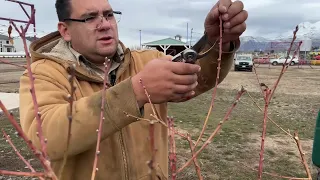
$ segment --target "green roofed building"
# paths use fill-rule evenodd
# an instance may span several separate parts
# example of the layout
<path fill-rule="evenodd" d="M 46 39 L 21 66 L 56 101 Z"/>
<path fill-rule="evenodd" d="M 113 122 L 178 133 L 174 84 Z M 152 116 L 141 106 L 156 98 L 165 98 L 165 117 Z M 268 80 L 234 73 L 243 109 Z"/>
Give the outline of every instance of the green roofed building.
<path fill-rule="evenodd" d="M 167 38 L 159 40 L 153 41 L 154 42 L 143 43 L 142 46 L 145 47 L 155 48 L 158 50 L 163 52 L 167 55 L 171 55 L 173 56 L 181 52 L 187 48 L 189 48 L 189 45 L 185 42 L 181 41 L 181 37 L 182 36 L 178 35 L 174 37 L 176 38 Z"/>

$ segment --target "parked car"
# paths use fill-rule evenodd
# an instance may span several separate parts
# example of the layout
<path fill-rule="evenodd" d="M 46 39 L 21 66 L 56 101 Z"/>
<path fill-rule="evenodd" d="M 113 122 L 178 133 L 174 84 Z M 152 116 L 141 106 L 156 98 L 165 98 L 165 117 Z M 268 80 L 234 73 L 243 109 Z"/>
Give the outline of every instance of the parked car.
<path fill-rule="evenodd" d="M 289 56 L 286 62 L 286 56 L 282 56 L 276 59 L 270 59 L 271 64 L 275 66 L 275 65 L 282 64 L 286 63 L 286 66 L 291 60 L 290 66 L 291 64 L 291 66 L 299 63 L 299 61 L 298 57 L 294 57 L 292 61 L 291 62 L 292 56 Z"/>
<path fill-rule="evenodd" d="M 253 62 L 252 55 L 236 55 L 236 57 L 234 63 L 234 71 L 239 71 L 237 70 L 243 69 L 248 70 L 252 72 L 253 66 Z"/>
<path fill-rule="evenodd" d="M 257 58 L 256 58 L 252 61 L 256 64 L 269 64 L 270 62 L 270 61 L 269 57 L 259 57 Z"/>

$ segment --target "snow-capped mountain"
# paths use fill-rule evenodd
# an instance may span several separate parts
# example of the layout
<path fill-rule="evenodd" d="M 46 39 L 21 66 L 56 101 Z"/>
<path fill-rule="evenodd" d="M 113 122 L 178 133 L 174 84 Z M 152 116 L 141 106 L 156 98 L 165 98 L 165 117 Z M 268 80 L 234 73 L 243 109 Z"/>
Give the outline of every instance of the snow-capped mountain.
<path fill-rule="evenodd" d="M 266 42 L 271 40 L 263 37 L 246 36 L 242 36 L 241 38 L 240 36 L 241 41 L 247 41 L 262 42 Z"/>
<path fill-rule="evenodd" d="M 320 21 L 319 21 L 315 23 L 306 22 L 300 23 L 298 26 L 299 29 L 297 33 L 297 38 L 302 39 L 320 39 Z M 294 28 L 293 30 L 285 32 L 279 35 L 282 37 L 287 38 L 292 38 L 293 34 L 292 35 Z"/>
<path fill-rule="evenodd" d="M 273 40 L 273 42 L 280 41 L 291 41 L 293 36 L 293 33 L 295 29 L 295 26 L 294 29 L 285 31 L 286 32 L 281 32 L 273 38 L 272 39 L 268 38 L 261 37 L 245 36 L 240 37 L 241 43 L 240 51 L 247 51 L 262 50 L 262 51 L 270 47 L 270 44 Z M 300 23 L 298 26 L 299 29 L 297 33 L 297 40 L 302 40 L 311 39 L 312 41 L 312 46 L 320 46 L 320 21 L 319 21 L 315 23 L 306 22 Z"/>

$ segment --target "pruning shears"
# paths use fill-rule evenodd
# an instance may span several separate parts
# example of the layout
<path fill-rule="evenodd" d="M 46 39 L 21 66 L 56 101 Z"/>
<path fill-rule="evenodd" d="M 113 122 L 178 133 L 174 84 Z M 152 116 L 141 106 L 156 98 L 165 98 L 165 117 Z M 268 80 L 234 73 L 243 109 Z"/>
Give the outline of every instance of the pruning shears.
<path fill-rule="evenodd" d="M 215 44 L 215 42 L 210 49 L 203 53 L 199 54 L 200 50 L 201 52 L 201 48 L 203 48 L 208 41 L 207 39 L 207 35 L 205 33 L 196 43 L 195 45 L 190 48 L 187 49 L 179 53 L 173 57 L 172 61 L 175 62 L 182 62 L 194 64 L 197 60 L 207 55 L 210 50 L 212 49 Z"/>

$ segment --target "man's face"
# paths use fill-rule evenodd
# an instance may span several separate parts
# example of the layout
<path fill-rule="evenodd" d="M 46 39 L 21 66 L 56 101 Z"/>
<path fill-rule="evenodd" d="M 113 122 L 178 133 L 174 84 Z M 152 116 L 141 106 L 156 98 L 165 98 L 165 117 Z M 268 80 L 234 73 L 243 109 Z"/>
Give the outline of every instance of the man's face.
<path fill-rule="evenodd" d="M 105 57 L 110 57 L 114 55 L 117 49 L 118 43 L 118 34 L 117 21 L 115 16 L 112 16 L 112 8 L 107 0 L 71 0 L 71 9 L 72 13 L 70 18 L 77 19 L 81 19 L 90 18 L 87 23 L 77 22 L 71 21 L 68 26 L 68 31 L 73 48 L 81 54 L 88 58 L 94 63 L 100 63 L 104 62 Z M 101 16 L 108 17 L 108 21 Z"/>

